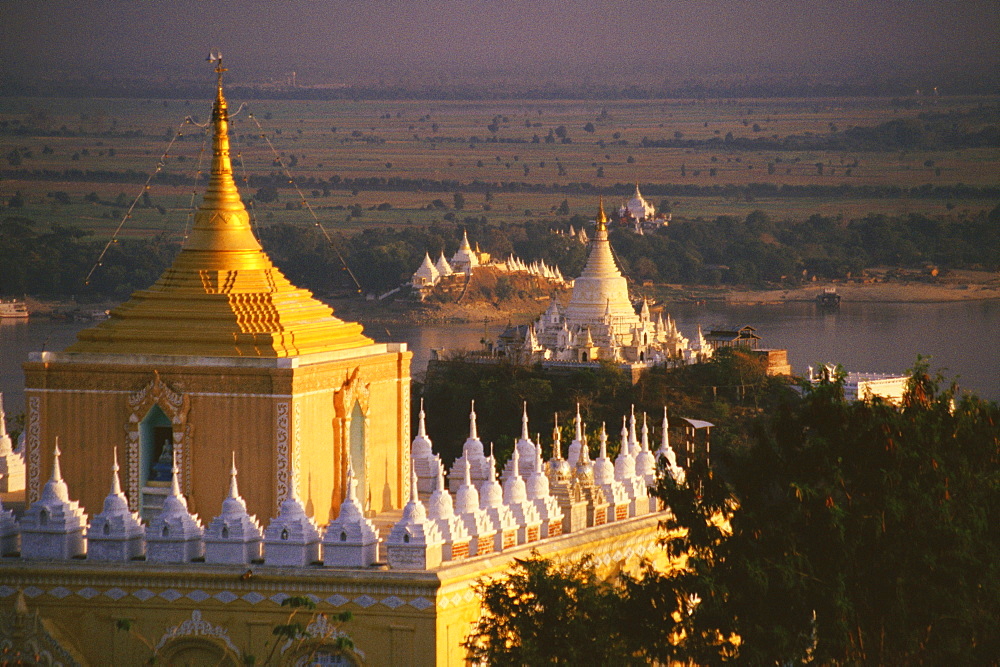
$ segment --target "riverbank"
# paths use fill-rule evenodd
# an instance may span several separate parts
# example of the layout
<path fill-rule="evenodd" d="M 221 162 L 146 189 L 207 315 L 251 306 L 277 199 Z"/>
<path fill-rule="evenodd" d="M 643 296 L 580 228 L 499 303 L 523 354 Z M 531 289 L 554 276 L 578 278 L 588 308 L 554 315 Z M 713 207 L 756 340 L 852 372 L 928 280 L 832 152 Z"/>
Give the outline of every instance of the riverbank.
<path fill-rule="evenodd" d="M 1000 299 L 1000 273 L 980 271 L 952 271 L 945 276 L 933 277 L 911 272 L 883 271 L 874 273 L 864 280 L 827 282 L 817 282 L 790 289 L 750 290 L 722 290 L 722 299 L 729 303 L 775 303 L 801 301 L 815 301 L 817 296 L 827 289 L 834 289 L 843 302 L 872 303 L 932 303 Z"/>
<path fill-rule="evenodd" d="M 645 292 L 669 311 L 671 304 L 690 303 L 772 304 L 790 302 L 812 302 L 827 288 L 835 289 L 843 303 L 937 303 L 1000 299 L 1000 272 L 972 271 L 951 271 L 941 277 L 889 269 L 869 271 L 863 280 L 819 281 L 788 288 L 754 289 L 729 286 L 696 286 L 663 284 L 638 288 L 636 292 Z M 501 322 L 523 323 L 535 319 L 549 306 L 549 296 L 534 299 L 511 299 L 498 304 L 480 301 L 463 304 L 447 303 L 423 303 L 405 300 L 370 301 L 358 298 L 332 298 L 323 300 L 334 308 L 336 316 L 344 320 L 386 325 L 422 325 L 431 324 Z M 102 319 L 104 312 L 116 306 L 115 301 L 82 305 L 69 301 L 45 301 L 28 298 L 27 302 L 32 316 L 56 319 Z"/>
<path fill-rule="evenodd" d="M 980 271 L 953 271 L 944 276 L 928 276 L 924 274 L 894 270 L 872 270 L 864 280 L 819 281 L 788 288 L 755 289 L 726 286 L 692 286 L 671 284 L 648 286 L 634 291 L 644 292 L 669 311 L 672 304 L 689 303 L 772 304 L 800 302 L 812 302 L 827 289 L 835 289 L 843 303 L 890 303 L 903 304 L 937 303 L 1000 299 L 1000 273 Z M 517 300 L 500 304 L 480 302 L 466 304 L 362 301 L 355 299 L 329 300 L 339 318 L 382 324 L 427 324 L 487 322 L 504 322 L 523 323 L 537 318 L 548 306 L 549 298 L 543 297 L 536 300 Z"/>

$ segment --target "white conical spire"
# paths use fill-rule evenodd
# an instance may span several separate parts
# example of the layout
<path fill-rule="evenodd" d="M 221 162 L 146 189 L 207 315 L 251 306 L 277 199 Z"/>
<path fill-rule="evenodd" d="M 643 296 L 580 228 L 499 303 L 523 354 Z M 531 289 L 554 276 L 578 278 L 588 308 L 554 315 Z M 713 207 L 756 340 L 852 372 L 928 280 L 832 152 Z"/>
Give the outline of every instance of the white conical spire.
<path fill-rule="evenodd" d="M 623 424 L 620 450 L 615 462 L 615 478 L 625 483 L 632 479 L 635 475 L 635 460 L 631 453 L 629 441 L 631 436 L 625 426 L 625 421 L 623 418 Z"/>
<path fill-rule="evenodd" d="M 436 483 L 427 506 L 428 517 L 435 520 L 446 519 L 451 519 L 454 515 L 454 506 L 452 497 L 445 488 L 443 469 L 439 466 L 438 473 L 435 478 Z"/>
<path fill-rule="evenodd" d="M 420 409 L 418 415 L 418 431 L 416 436 L 411 443 L 411 456 L 424 456 L 432 453 L 432 443 L 426 432 L 426 417 L 424 409 L 424 399 L 420 398 Z"/>
<path fill-rule="evenodd" d="M 516 536 L 519 544 L 536 540 L 540 537 L 541 525 L 541 519 L 535 506 L 528 500 L 526 484 L 520 473 L 520 453 L 515 446 L 509 468 L 510 474 L 504 483 L 502 496 L 503 504 L 507 509 L 512 517 L 516 526 Z"/>
<path fill-rule="evenodd" d="M 150 523 L 146 531 L 147 559 L 151 561 L 184 563 L 204 555 L 203 530 L 200 520 L 189 512 L 187 502 L 180 490 L 179 481 L 179 469 L 177 463 L 177 451 L 172 450 L 171 489 L 164 501 L 162 510 Z"/>
<path fill-rule="evenodd" d="M 117 446 L 113 450 L 113 457 L 111 491 L 105 499 L 102 512 L 94 517 L 88 528 L 88 558 L 92 560 L 109 561 L 127 561 L 145 554 L 144 529 L 138 514 L 129 510 L 128 501 L 121 488 L 117 455 Z"/>
<path fill-rule="evenodd" d="M 392 527 L 387 543 L 387 556 L 390 567 L 405 569 L 426 569 L 440 565 L 442 558 L 443 537 L 436 523 L 428 518 L 426 509 L 418 497 L 416 475 L 411 472 L 410 489 L 410 498 L 403 510 L 402 518 Z"/>
<path fill-rule="evenodd" d="M 549 475 L 552 482 L 564 482 L 569 480 L 573 472 L 573 467 L 567 460 L 563 459 L 561 448 L 561 436 L 558 424 L 558 413 L 555 416 L 555 425 L 553 431 L 553 455 L 549 462 Z"/>
<path fill-rule="evenodd" d="M 631 413 L 629 419 L 628 441 L 629 451 L 633 457 L 637 455 L 639 448 L 639 444 L 637 434 L 637 424 L 635 415 L 634 404 L 631 407 Z"/>
<path fill-rule="evenodd" d="M 636 475 L 644 480 L 646 486 L 652 486 L 655 482 L 656 468 L 655 457 L 649 447 L 649 430 L 647 422 L 647 415 L 643 412 L 643 419 L 642 434 L 640 444 L 640 450 L 636 457 L 635 466 Z"/>
<path fill-rule="evenodd" d="M 454 272 L 444 255 L 443 251 L 442 251 L 435 265 L 435 267 L 441 277 L 451 276 Z"/>
<path fill-rule="evenodd" d="M 411 443 L 411 450 L 412 470 L 416 473 L 418 480 L 418 492 L 423 500 L 428 498 L 432 492 L 434 487 L 436 474 L 441 464 L 439 456 L 433 453 L 432 443 L 426 432 L 425 415 L 423 403 L 423 398 L 421 398 L 420 409 L 418 419 L 418 433 Z"/>
<path fill-rule="evenodd" d="M 506 504 L 511 505 L 517 503 L 521 503 L 527 500 L 526 485 L 519 471 L 520 453 L 516 447 L 512 454 L 512 460 L 511 473 L 504 485 L 503 492 L 503 500 Z"/>
<path fill-rule="evenodd" d="M 532 466 L 535 445 L 530 436 L 527 408 L 527 401 L 523 401 L 523 405 L 521 431 L 520 437 L 515 444 L 515 449 L 518 455 L 517 459 L 519 468 L 519 472 L 522 478 L 528 475 Z M 510 469 L 515 459 L 513 457 L 505 468 L 503 476 L 505 482 L 510 476 Z"/>
<path fill-rule="evenodd" d="M 87 524 L 87 516 L 77 502 L 69 500 L 69 494 L 67 486 L 61 475 L 60 464 L 60 452 L 57 436 L 55 444 L 52 477 L 46 484 L 39 500 L 32 504 L 21 519 L 22 541 L 22 557 L 29 559 L 67 559 L 83 554 L 86 550 L 86 540 L 84 536 L 84 530 Z"/>
<path fill-rule="evenodd" d="M 669 442 L 669 426 L 666 406 L 664 406 L 664 414 L 662 428 L 661 444 L 656 453 L 657 457 L 666 459 L 666 469 L 676 483 L 683 484 L 685 479 L 685 474 L 683 469 L 677 464 L 676 455 Z"/>
<path fill-rule="evenodd" d="M 116 445 L 113 449 L 112 483 L 111 495 L 117 497 L 119 496 L 124 497 L 121 487 L 119 472 L 119 468 L 117 456 L 117 449 Z"/>
<path fill-rule="evenodd" d="M 523 402 L 522 425 L 521 436 L 521 440 L 527 441 L 530 440 L 530 437 L 528 425 L 527 402 L 525 401 Z"/>
<path fill-rule="evenodd" d="M 594 462 L 594 480 L 596 484 L 601 485 L 609 484 L 614 478 L 614 466 L 607 455 L 607 434 L 605 424 L 603 421 L 599 436 L 600 448 L 598 457 Z"/>
<path fill-rule="evenodd" d="M 176 450 L 172 450 L 171 485 L 171 490 L 170 495 L 179 499 L 186 509 L 187 505 L 186 500 L 180 492 L 178 476 L 179 474 L 179 470 L 177 465 Z"/>
<path fill-rule="evenodd" d="M 53 467 L 51 481 L 59 483 L 62 483 L 62 487 L 65 488 L 65 484 L 61 475 L 61 467 L 60 463 L 61 451 L 58 445 L 58 435 L 55 440 Z"/>
<path fill-rule="evenodd" d="M 443 540 L 442 555 L 443 560 L 455 560 L 468 556 L 470 547 L 470 534 L 463 519 L 455 513 L 452 497 L 445 488 L 444 481 L 443 467 L 440 467 L 436 487 L 430 498 L 427 508 L 427 517 L 436 524 Z"/>
<path fill-rule="evenodd" d="M 456 498 L 455 511 L 461 514 L 471 513 L 479 510 L 479 495 L 478 491 L 471 481 L 469 461 L 465 460 L 462 465 L 463 473 L 463 481 L 456 494 Z"/>
<path fill-rule="evenodd" d="M 463 475 L 462 482 L 457 491 L 455 503 L 455 512 L 463 521 L 467 531 L 472 538 L 469 543 L 469 555 L 483 555 L 494 551 L 495 530 L 491 521 L 485 512 L 481 510 L 479 492 L 472 483 L 470 473 L 468 460 L 462 462 Z"/>
<path fill-rule="evenodd" d="M 475 411 L 475 400 L 471 399 L 470 417 L 469 415 L 470 421 L 469 440 L 474 441 L 478 441 L 477 422 L 477 417 Z"/>
<path fill-rule="evenodd" d="M 580 406 L 577 402 L 574 424 L 575 433 L 574 438 L 569 447 L 567 457 L 567 461 L 571 467 L 576 467 L 581 453 L 581 448 L 586 446 L 583 435 L 582 420 L 580 412 Z"/>
<path fill-rule="evenodd" d="M 321 535 L 315 522 L 306 512 L 298 496 L 294 466 L 289 474 L 289 492 L 280 505 L 278 516 L 271 520 L 264 532 L 264 548 L 265 564 L 295 567 L 305 567 L 320 559 L 320 551 Z"/>
<path fill-rule="evenodd" d="M 241 499 L 238 489 L 237 474 L 237 470 L 235 462 L 235 451 L 232 454 L 232 459 L 230 475 L 230 482 L 229 493 L 227 497 L 229 499 Z"/>
<path fill-rule="evenodd" d="M 5 414 L 3 406 L 3 396 L 0 392 L 0 492 L 8 492 L 21 491 L 25 489 L 26 469 L 23 456 L 14 451 L 14 445 L 6 429 L 5 420 Z"/>
<path fill-rule="evenodd" d="M 492 442 L 491 444 L 491 454 L 488 458 L 488 474 L 487 479 L 480 488 L 480 500 L 482 509 L 487 509 L 501 505 L 503 501 L 503 490 L 496 477 L 496 462 L 492 452 Z"/>
<path fill-rule="evenodd" d="M 238 474 L 233 451 L 230 473 L 229 492 L 222 505 L 222 513 L 213 519 L 205 531 L 205 559 L 207 563 L 248 564 L 262 556 L 263 533 L 256 518 L 248 514 L 245 501 L 239 494 L 237 478 Z"/>
<path fill-rule="evenodd" d="M 330 521 L 325 531 L 323 539 L 323 557 L 324 565 L 332 567 L 366 567 L 377 562 L 378 532 L 373 522 L 365 517 L 361 503 L 357 496 L 358 482 L 354 474 L 350 454 L 347 461 L 345 498 L 341 504 L 337 518 Z"/>
<path fill-rule="evenodd" d="M 449 488 L 456 490 L 461 483 L 463 474 L 463 461 L 469 461 L 472 484 L 478 487 L 487 479 L 487 466 L 483 443 L 478 437 L 477 418 L 475 410 L 475 401 L 472 399 L 469 417 L 469 436 L 463 445 L 462 455 L 455 461 L 449 473 Z"/>

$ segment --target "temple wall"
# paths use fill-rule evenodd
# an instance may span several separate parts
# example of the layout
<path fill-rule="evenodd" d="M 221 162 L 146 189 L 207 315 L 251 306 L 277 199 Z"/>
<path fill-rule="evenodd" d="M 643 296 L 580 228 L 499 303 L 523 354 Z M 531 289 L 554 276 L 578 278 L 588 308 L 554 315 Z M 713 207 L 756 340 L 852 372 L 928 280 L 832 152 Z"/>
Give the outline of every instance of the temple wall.
<path fill-rule="evenodd" d="M 515 558 L 527 558 L 535 549 L 543 556 L 564 559 L 592 556 L 601 574 L 607 577 L 623 569 L 635 572 L 645 557 L 661 570 L 671 567 L 657 542 L 662 514 L 652 514 L 518 546 L 504 552 L 449 563 L 429 571 L 370 568 L 302 568 L 226 566 L 193 563 L 187 565 L 35 561 L 28 570 L 18 558 L 0 558 L 0 636 L 10 624 L 18 592 L 23 593 L 30 614 L 38 614 L 49 637 L 82 664 L 145 664 L 152 653 L 143 640 L 158 650 L 162 662 L 178 664 L 242 664 L 238 657 L 250 653 L 263 665 L 274 646 L 273 627 L 287 622 L 290 609 L 279 604 L 288 596 L 308 596 L 316 602 L 316 613 L 353 612 L 354 618 L 342 628 L 355 642 L 356 652 L 350 656 L 360 665 L 466 665 L 462 644 L 482 610 L 474 589 L 477 579 L 506 574 Z M 291 665 L 302 653 L 279 641 L 270 664 Z M 306 609 L 295 616 L 305 625 L 318 619 Z M 118 619 L 131 619 L 131 632 L 116 629 Z"/>
<path fill-rule="evenodd" d="M 68 355 L 25 364 L 27 413 L 26 444 L 28 469 L 27 500 L 34 501 L 51 472 L 53 446 L 58 435 L 62 452 L 61 467 L 73 500 L 79 500 L 90 514 L 98 513 L 109 490 L 113 447 L 117 446 L 124 490 L 132 502 L 138 492 L 138 425 L 155 402 L 172 421 L 175 447 L 179 453 L 181 491 L 188 497 L 190 509 L 206 523 L 219 513 L 228 485 L 229 460 L 235 450 L 240 486 L 249 510 L 266 523 L 288 491 L 287 483 L 296 471 L 299 496 L 322 525 L 327 521 L 332 501 L 340 506 L 344 475 L 343 411 L 337 405 L 345 400 L 358 400 L 365 413 L 366 474 L 375 511 L 403 505 L 401 487 L 409 440 L 408 397 L 410 352 L 377 349 L 373 353 L 348 355 L 308 365 L 268 367 L 218 363 L 218 358 L 203 363 L 115 363 L 105 355 L 98 364 Z M 406 406 L 399 400 L 406 393 Z"/>

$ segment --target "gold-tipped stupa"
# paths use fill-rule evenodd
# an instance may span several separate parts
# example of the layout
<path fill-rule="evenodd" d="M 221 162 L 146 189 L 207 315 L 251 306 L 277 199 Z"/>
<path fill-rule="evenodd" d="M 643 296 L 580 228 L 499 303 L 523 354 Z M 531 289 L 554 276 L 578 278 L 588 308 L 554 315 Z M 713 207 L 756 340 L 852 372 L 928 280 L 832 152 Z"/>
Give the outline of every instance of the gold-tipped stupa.
<path fill-rule="evenodd" d="M 220 58 L 216 67 L 217 93 L 212 112 L 213 154 L 210 178 L 190 236 L 176 259 L 152 287 L 135 292 L 129 301 L 112 310 L 109 320 L 79 333 L 77 342 L 65 350 L 71 353 L 96 353 L 258 357 L 287 357 L 348 349 L 372 344 L 358 323 L 347 323 L 333 316 L 333 310 L 313 297 L 310 291 L 293 286 L 268 257 L 252 232 L 248 215 L 233 179 L 228 134 L 228 112 L 222 84 L 224 69 Z"/>

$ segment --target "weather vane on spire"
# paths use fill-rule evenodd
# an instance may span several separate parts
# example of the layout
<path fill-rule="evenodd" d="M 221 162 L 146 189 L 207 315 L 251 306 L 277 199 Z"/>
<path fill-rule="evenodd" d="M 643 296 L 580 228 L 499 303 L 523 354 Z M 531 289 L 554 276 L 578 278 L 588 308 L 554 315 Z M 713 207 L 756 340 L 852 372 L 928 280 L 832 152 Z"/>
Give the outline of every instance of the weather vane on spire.
<path fill-rule="evenodd" d="M 222 74 L 228 70 L 222 64 L 222 52 L 217 50 L 211 52 L 205 60 L 209 62 L 216 63 L 215 71 L 218 76 L 220 86 L 221 86 Z"/>

